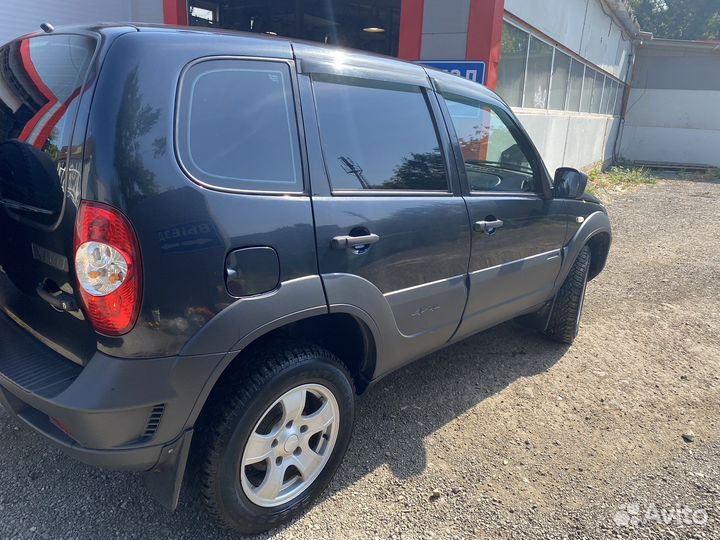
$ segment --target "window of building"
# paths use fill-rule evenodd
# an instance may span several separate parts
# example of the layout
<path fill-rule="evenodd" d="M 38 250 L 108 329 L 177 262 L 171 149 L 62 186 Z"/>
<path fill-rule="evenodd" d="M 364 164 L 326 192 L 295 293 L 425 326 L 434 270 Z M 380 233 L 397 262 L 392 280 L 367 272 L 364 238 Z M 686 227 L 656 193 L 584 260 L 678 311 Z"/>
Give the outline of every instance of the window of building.
<path fill-rule="evenodd" d="M 591 98 L 590 112 L 596 114 L 601 114 L 601 102 L 603 93 L 604 81 L 605 77 L 601 73 L 597 72 L 594 81 L 594 86 Z"/>
<path fill-rule="evenodd" d="M 617 88 L 617 83 L 606 77 L 601 106 L 601 114 L 608 115 L 613 113 L 613 109 L 614 99 Z"/>
<path fill-rule="evenodd" d="M 595 71 L 595 78 L 593 82 L 592 92 L 590 94 L 590 112 L 594 114 L 600 114 L 600 99 L 602 99 L 602 91 L 603 83 L 605 78 L 602 73 Z"/>
<path fill-rule="evenodd" d="M 614 95 L 618 93 L 618 81 L 591 67 L 583 61 L 575 58 L 511 23 L 505 21 L 503 29 L 502 54 L 498 75 L 497 92 L 511 107 L 535 108 L 610 115 L 617 114 Z"/>
<path fill-rule="evenodd" d="M 389 190 L 448 191 L 448 178 L 445 163 L 425 92 L 416 86 L 327 75 L 313 75 L 313 83 L 325 161 L 333 191 L 360 190 Z"/>
<path fill-rule="evenodd" d="M 181 88 L 177 138 L 180 160 L 192 177 L 201 182 L 222 188 L 255 191 L 302 192 L 302 179 L 298 132 L 288 65 L 282 62 L 235 60 L 209 60 L 193 65 L 184 75 Z"/>
<path fill-rule="evenodd" d="M 509 105 L 518 107 L 522 106 L 523 91 L 527 60 L 529 34 L 518 28 L 505 22 L 503 26 L 502 43 L 502 53 L 498 76 L 497 91 Z"/>
<path fill-rule="evenodd" d="M 615 102 L 615 107 L 614 114 L 619 117 L 622 113 L 623 102 L 626 85 L 619 83 L 618 88 L 618 93 Z"/>
<path fill-rule="evenodd" d="M 268 1 L 246 0 L 189 0 L 189 21 L 191 25 L 209 26 L 303 39 L 353 48 L 394 56 L 398 54 L 401 0 L 280 0 Z"/>
<path fill-rule="evenodd" d="M 602 114 L 602 100 L 605 88 L 605 81 L 606 77 L 602 73 L 598 72 L 595 79 L 595 87 L 593 92 L 593 96 L 591 104 L 591 111 L 595 114 Z"/>
<path fill-rule="evenodd" d="M 474 100 L 450 94 L 443 94 L 461 149 L 469 185 L 471 191 L 529 192 L 534 190 L 534 172 L 518 131 L 507 117 L 502 116 L 490 106 Z"/>
<path fill-rule="evenodd" d="M 571 59 L 570 56 L 555 49 L 555 54 L 553 62 L 553 67 L 550 96 L 548 108 L 556 110 L 564 110 L 566 107 L 566 101 L 569 87 L 568 80 L 570 72 Z"/>
<path fill-rule="evenodd" d="M 604 82 L 604 76 L 601 72 L 596 72 L 594 81 L 594 85 L 591 97 L 590 112 L 594 114 L 600 114 L 600 107 L 603 90 Z"/>
<path fill-rule="evenodd" d="M 197 26 L 214 27 L 218 25 L 219 13 L 220 7 L 218 3 L 199 0 L 194 0 L 189 6 L 189 24 L 193 26 Z"/>
<path fill-rule="evenodd" d="M 591 109 L 591 105 L 592 97 L 595 85 L 595 80 L 596 72 L 593 68 L 586 67 L 583 83 L 583 88 L 581 100 L 581 112 L 589 113 Z"/>
<path fill-rule="evenodd" d="M 548 96 L 550 85 L 550 79 L 552 66 L 553 48 L 552 46 L 530 35 L 527 71 L 524 94 L 523 107 L 545 109 L 548 104 Z"/>
<path fill-rule="evenodd" d="M 613 95 L 612 99 L 609 104 L 609 110 L 608 114 L 615 115 L 617 101 L 620 99 L 620 84 L 615 81 Z"/>
<path fill-rule="evenodd" d="M 585 69 L 585 65 L 574 59 L 572 60 L 570 71 L 569 94 L 567 104 L 567 110 L 569 111 L 580 112 L 580 107 L 583 83 Z"/>

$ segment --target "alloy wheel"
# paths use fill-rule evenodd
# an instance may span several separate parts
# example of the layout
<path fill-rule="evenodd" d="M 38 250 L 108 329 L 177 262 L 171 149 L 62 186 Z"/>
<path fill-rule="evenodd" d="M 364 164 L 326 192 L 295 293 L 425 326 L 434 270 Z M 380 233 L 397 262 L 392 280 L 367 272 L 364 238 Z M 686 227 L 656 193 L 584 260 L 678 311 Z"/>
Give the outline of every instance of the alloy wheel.
<path fill-rule="evenodd" d="M 275 507 L 294 499 L 310 486 L 326 465 L 331 455 L 337 438 L 340 416 L 337 400 L 328 388 L 319 384 L 303 384 L 285 392 L 265 411 L 251 433 L 245 445 L 239 467 L 240 485 L 247 498 L 256 505 L 267 507 Z"/>

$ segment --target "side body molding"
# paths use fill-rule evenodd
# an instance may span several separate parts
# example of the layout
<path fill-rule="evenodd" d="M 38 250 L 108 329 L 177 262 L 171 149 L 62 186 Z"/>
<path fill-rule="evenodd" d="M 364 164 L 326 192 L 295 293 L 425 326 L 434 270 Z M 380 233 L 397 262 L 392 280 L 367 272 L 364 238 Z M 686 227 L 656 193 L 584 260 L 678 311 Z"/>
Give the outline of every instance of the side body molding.
<path fill-rule="evenodd" d="M 608 215 L 601 211 L 596 211 L 586 217 L 584 221 L 574 235 L 563 249 L 563 260 L 561 268 L 554 285 L 554 291 L 557 291 L 564 281 L 567 276 L 581 249 L 595 236 L 602 233 L 607 233 L 611 240 L 612 236 L 610 223 Z"/>
<path fill-rule="evenodd" d="M 469 273 L 469 284 L 471 293 L 460 326 L 451 341 L 456 342 L 517 316 L 545 302 L 553 296 L 554 279 L 557 275 L 561 265 L 560 251 L 556 249 L 497 266 Z"/>
<path fill-rule="evenodd" d="M 280 287 L 271 292 L 239 299 L 218 314 L 194 335 L 182 349 L 180 355 L 191 355 L 239 351 L 256 337 L 283 325 L 304 318 L 327 313 L 328 310 L 320 276 L 313 275 L 282 282 Z"/>
<path fill-rule="evenodd" d="M 322 274 L 328 298 L 342 299 L 342 302 L 330 303 L 330 313 L 347 313 L 361 319 L 373 332 L 377 353 L 376 368 L 373 379 L 378 378 L 418 358 L 426 355 L 444 346 L 457 328 L 458 321 L 446 311 L 440 310 L 421 314 L 417 313 L 410 314 L 408 307 L 412 303 L 407 291 L 402 291 L 406 296 L 390 293 L 384 295 L 372 282 L 353 274 L 337 273 L 339 274 Z M 466 279 L 464 275 L 454 277 L 417 288 L 417 297 L 422 299 L 422 303 L 434 305 L 436 299 L 438 305 L 458 299 L 464 299 L 466 292 Z M 433 317 L 431 330 L 411 334 L 414 325 L 411 321 L 413 316 Z M 398 326 L 398 316 L 403 329 Z"/>

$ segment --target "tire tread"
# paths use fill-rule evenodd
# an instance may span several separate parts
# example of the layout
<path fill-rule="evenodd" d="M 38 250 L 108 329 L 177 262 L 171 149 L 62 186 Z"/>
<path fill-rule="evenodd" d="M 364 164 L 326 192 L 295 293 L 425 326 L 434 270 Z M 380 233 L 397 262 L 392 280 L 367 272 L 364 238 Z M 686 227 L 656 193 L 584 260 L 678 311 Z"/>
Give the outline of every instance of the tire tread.
<path fill-rule="evenodd" d="M 581 250 L 563 284 L 555 297 L 550 316 L 544 334 L 554 340 L 568 344 L 573 342 L 577 334 L 579 323 L 577 319 L 578 311 L 582 308 L 583 295 L 586 285 L 591 255 L 589 247 L 585 245 Z"/>
<path fill-rule="evenodd" d="M 221 523 L 242 533 L 251 534 L 262 532 L 300 516 L 312 505 L 314 497 L 308 497 L 300 504 L 292 507 L 281 513 L 265 518 L 262 524 L 247 523 L 241 528 L 230 518 L 226 509 L 222 506 L 217 483 L 218 468 L 221 462 L 225 445 L 235 428 L 237 420 L 248 405 L 265 387 L 275 375 L 311 357 L 329 363 L 342 371 L 350 384 L 354 395 L 355 391 L 353 379 L 345 365 L 331 353 L 325 349 L 313 344 L 301 344 L 293 343 L 278 343 L 255 351 L 246 368 L 223 381 L 219 395 L 227 399 L 217 399 L 211 404 L 206 418 L 209 420 L 199 434 L 206 441 L 201 451 L 199 488 L 204 505 L 211 516 Z"/>

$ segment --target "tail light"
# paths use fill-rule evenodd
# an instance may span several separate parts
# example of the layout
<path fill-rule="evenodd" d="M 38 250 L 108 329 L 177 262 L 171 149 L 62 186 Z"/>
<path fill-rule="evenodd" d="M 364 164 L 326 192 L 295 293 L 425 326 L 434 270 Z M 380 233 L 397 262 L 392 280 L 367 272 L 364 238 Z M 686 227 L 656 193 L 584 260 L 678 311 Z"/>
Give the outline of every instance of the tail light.
<path fill-rule="evenodd" d="M 75 271 L 80 293 L 88 318 L 96 331 L 104 335 L 117 336 L 127 333 L 135 324 L 140 306 L 142 287 L 142 272 L 139 247 L 134 231 L 126 217 L 113 207 L 99 203 L 81 201 L 75 234 Z"/>

